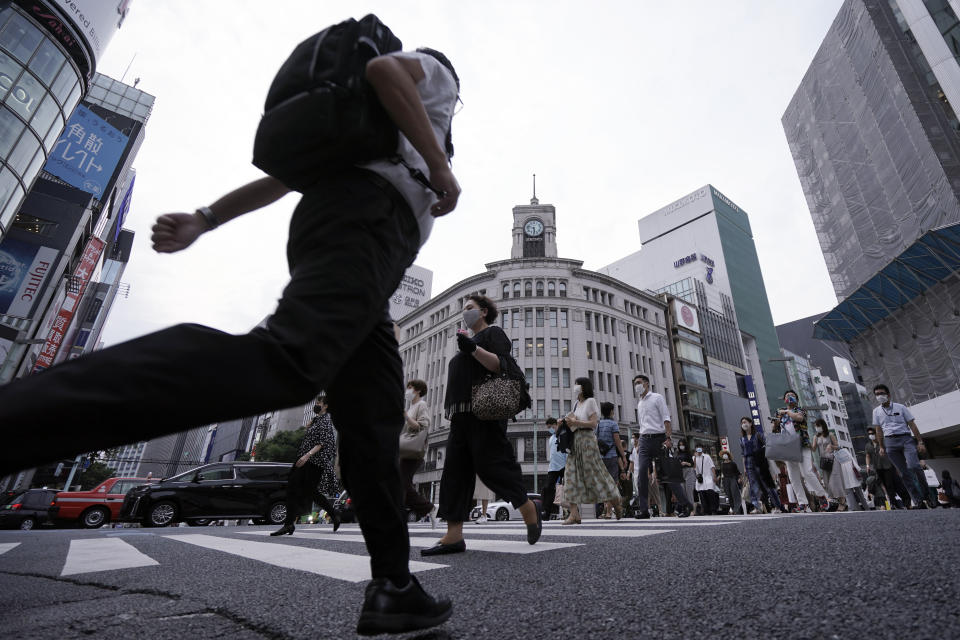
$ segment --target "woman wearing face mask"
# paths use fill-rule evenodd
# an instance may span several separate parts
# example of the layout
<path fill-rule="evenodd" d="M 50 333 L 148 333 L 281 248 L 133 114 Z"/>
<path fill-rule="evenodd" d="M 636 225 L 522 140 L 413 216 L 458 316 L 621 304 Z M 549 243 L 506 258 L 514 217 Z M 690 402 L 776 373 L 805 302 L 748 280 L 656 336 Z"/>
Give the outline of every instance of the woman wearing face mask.
<path fill-rule="evenodd" d="M 813 467 L 811 445 L 809 434 L 807 430 L 806 411 L 798 404 L 798 394 L 792 390 L 787 390 L 783 396 L 786 406 L 777 411 L 779 429 L 800 434 L 802 458 L 801 462 L 784 461 L 790 483 L 795 493 L 800 511 L 810 513 L 811 509 L 807 503 L 804 487 L 812 494 L 819 497 L 822 503 L 820 509 L 827 509 L 827 495 Z"/>
<path fill-rule="evenodd" d="M 750 497 L 756 513 L 761 513 L 761 501 L 765 495 L 770 504 L 772 513 L 782 513 L 782 508 L 778 488 L 770 472 L 770 465 L 765 455 L 765 440 L 762 432 L 757 432 L 752 419 L 745 416 L 741 418 L 741 450 L 750 487 Z"/>
<path fill-rule="evenodd" d="M 696 489 L 700 497 L 700 501 L 703 511 L 703 515 L 715 515 L 719 506 L 719 497 L 717 491 L 717 474 L 715 464 L 710 456 L 704 453 L 702 446 L 696 446 L 694 458 L 694 467 L 696 474 Z"/>
<path fill-rule="evenodd" d="M 421 555 L 428 556 L 463 552 L 467 549 L 463 536 L 463 522 L 468 520 L 473 504 L 475 477 L 479 477 L 491 491 L 510 502 L 520 512 L 527 527 L 527 542 L 535 544 L 542 533 L 541 515 L 533 502 L 528 499 L 514 450 L 506 436 L 507 420 L 481 420 L 472 413 L 472 388 L 489 373 L 498 373 L 509 362 L 513 345 L 502 329 L 493 324 L 499 313 L 493 301 L 482 295 L 472 295 L 465 301 L 463 313 L 463 326 L 473 332 L 473 338 L 462 331 L 456 334 L 459 351 L 449 362 L 445 404 L 445 415 L 450 419 L 450 431 L 446 448 L 446 457 L 441 480 L 438 516 L 447 521 L 447 532 L 435 546 L 421 550 Z"/>
<path fill-rule="evenodd" d="M 293 535 L 297 518 L 308 510 L 315 501 L 330 515 L 334 532 L 339 528 L 341 518 L 325 495 L 335 495 L 338 483 L 333 470 L 336 442 L 333 424 L 328 411 L 328 406 L 325 397 L 321 396 L 316 399 L 314 410 L 315 416 L 300 443 L 298 452 L 300 456 L 293 466 L 287 482 L 286 513 L 284 524 L 279 530 L 272 532 L 270 536 Z"/>
<path fill-rule="evenodd" d="M 829 428 L 825 420 L 818 418 L 815 422 L 816 433 L 813 446 L 817 450 L 820 460 L 819 465 L 824 481 L 824 487 L 831 499 L 831 503 L 828 510 L 832 511 L 841 510 L 848 510 L 845 501 L 845 491 L 841 466 L 835 462 L 835 453 L 839 448 L 839 444 L 834 435 L 830 433 Z"/>
<path fill-rule="evenodd" d="M 573 445 L 567 459 L 564 475 L 564 494 L 565 502 L 569 503 L 570 514 L 564 525 L 580 524 L 581 520 L 579 504 L 586 503 L 593 504 L 602 502 L 611 504 L 619 520 L 622 514 L 619 490 L 611 475 L 607 470 L 600 456 L 595 431 L 599 422 L 600 412 L 597 402 L 593 396 L 593 386 L 589 378 L 576 378 L 573 390 L 576 401 L 575 407 L 564 419 L 569 427 L 574 433 Z"/>
<path fill-rule="evenodd" d="M 686 441 L 680 440 L 677 445 L 678 451 L 678 455 L 683 471 L 683 488 L 689 505 L 693 505 L 694 501 L 696 489 L 696 472 L 694 468 L 694 460 Z"/>
<path fill-rule="evenodd" d="M 721 476 L 721 480 L 724 491 L 728 498 L 732 516 L 741 513 L 740 487 L 741 477 L 740 470 L 728 451 L 722 451 L 721 456 L 720 470 Z"/>
<path fill-rule="evenodd" d="M 428 515 L 431 515 L 431 524 L 435 527 L 435 519 L 433 515 L 434 505 L 417 491 L 413 484 L 413 477 L 422 464 L 426 451 L 425 430 L 429 429 L 430 422 L 428 405 L 423 399 L 429 389 L 424 381 L 416 379 L 408 382 L 405 392 L 405 400 L 410 404 L 405 416 L 405 424 L 401 439 L 402 443 L 405 436 L 419 437 L 423 438 L 423 447 L 416 451 L 405 451 L 401 448 L 400 457 L 400 465 L 401 475 L 404 485 L 404 507 L 414 513 L 417 521 Z"/>

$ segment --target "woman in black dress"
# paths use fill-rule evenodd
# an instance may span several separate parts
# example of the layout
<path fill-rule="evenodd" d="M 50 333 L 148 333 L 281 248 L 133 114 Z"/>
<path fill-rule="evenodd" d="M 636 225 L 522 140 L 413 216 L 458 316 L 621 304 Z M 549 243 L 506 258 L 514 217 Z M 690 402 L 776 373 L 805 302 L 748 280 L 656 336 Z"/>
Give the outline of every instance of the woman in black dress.
<path fill-rule="evenodd" d="M 522 480 L 521 469 L 506 435 L 508 421 L 486 421 L 478 419 L 471 411 L 471 397 L 473 385 L 481 381 L 488 372 L 500 372 L 502 358 L 509 357 L 512 349 L 511 342 L 500 327 L 491 325 L 499 314 L 495 305 L 487 296 L 473 295 L 468 298 L 463 311 L 463 326 L 472 330 L 472 338 L 465 332 L 457 332 L 459 352 L 450 360 L 444 412 L 451 422 L 440 489 L 438 516 L 447 521 L 447 532 L 435 546 L 422 550 L 420 555 L 429 556 L 466 551 L 462 527 L 464 521 L 468 520 L 473 501 L 475 477 L 479 477 L 484 484 L 519 510 L 527 526 L 527 540 L 532 545 L 539 539 L 542 528 L 539 512 L 528 498 Z"/>
<path fill-rule="evenodd" d="M 272 533 L 271 537 L 294 533 L 296 519 L 316 501 L 330 516 L 334 532 L 339 528 L 340 520 L 339 515 L 326 496 L 335 494 L 337 490 L 337 480 L 333 470 L 335 451 L 335 441 L 334 427 L 329 414 L 325 397 L 321 396 L 317 398 L 314 408 L 315 416 L 300 443 L 298 452 L 299 458 L 294 464 L 288 479 L 286 503 L 286 518 L 282 528 Z"/>

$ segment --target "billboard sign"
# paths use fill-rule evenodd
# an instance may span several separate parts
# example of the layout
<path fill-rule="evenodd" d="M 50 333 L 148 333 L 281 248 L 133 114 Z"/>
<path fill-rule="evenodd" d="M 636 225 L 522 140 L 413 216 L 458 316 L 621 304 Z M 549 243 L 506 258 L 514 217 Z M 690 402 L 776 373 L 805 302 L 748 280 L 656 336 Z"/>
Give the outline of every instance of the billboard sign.
<path fill-rule="evenodd" d="M 55 249 L 19 241 L 8 237 L 0 245 L 0 314 L 29 318 L 43 290 L 45 282 L 56 261 L 59 251 Z"/>
<path fill-rule="evenodd" d="M 753 380 L 752 375 L 744 375 L 744 385 L 747 393 L 747 397 L 749 404 L 751 417 L 753 421 L 756 432 L 764 432 L 764 428 Z"/>
<path fill-rule="evenodd" d="M 95 65 L 101 58 L 105 49 L 122 24 L 127 14 L 131 0 L 48 0 L 48 4 L 55 6 L 72 24 L 87 43 L 93 55 Z"/>
<path fill-rule="evenodd" d="M 673 313 L 678 326 L 695 333 L 700 333 L 700 328 L 697 311 L 695 307 L 676 297 L 673 301 Z"/>
<path fill-rule="evenodd" d="M 413 311 L 430 298 L 432 283 L 432 271 L 412 264 L 405 272 L 401 283 L 390 299 L 390 316 L 395 321 Z"/>
<path fill-rule="evenodd" d="M 69 184 L 102 200 L 108 184 L 122 158 L 128 143 L 129 138 L 82 104 L 76 107 L 67 125 L 54 145 L 43 169 Z"/>
<path fill-rule="evenodd" d="M 74 285 L 67 294 L 49 332 L 43 349 L 38 356 L 33 369 L 34 373 L 50 367 L 53 363 L 63 341 L 75 313 L 102 253 L 105 243 L 96 237 L 91 237 L 84 249 L 80 262 L 73 274 L 73 281 Z"/>

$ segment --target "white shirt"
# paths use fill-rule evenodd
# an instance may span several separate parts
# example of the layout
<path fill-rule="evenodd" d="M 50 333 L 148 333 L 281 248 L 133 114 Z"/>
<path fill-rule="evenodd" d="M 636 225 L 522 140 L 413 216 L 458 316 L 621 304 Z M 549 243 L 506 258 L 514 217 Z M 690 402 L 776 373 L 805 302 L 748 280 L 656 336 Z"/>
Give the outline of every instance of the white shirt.
<path fill-rule="evenodd" d="M 884 436 L 885 437 L 900 435 L 910 435 L 912 432 L 907 423 L 915 418 L 908 408 L 900 403 L 890 402 L 888 407 L 880 406 L 876 407 L 873 411 L 873 424 L 882 427 Z"/>
<path fill-rule="evenodd" d="M 591 397 L 584 401 L 578 403 L 574 411 L 577 420 L 588 422 L 591 415 L 595 414 L 599 420 L 600 414 L 599 406 L 595 398 Z"/>
<path fill-rule="evenodd" d="M 633 465 L 634 471 L 635 476 L 639 467 L 639 445 L 631 449 L 629 456 L 629 460 Z"/>
<path fill-rule="evenodd" d="M 387 55 L 419 61 L 425 76 L 416 86 L 440 146 L 444 147 L 447 132 L 450 126 L 458 94 L 456 83 L 451 73 L 433 56 L 416 52 L 395 52 Z M 388 160 L 377 160 L 359 166 L 373 171 L 391 183 L 407 201 L 417 221 L 420 233 L 420 247 L 426 242 L 432 229 L 434 219 L 429 209 L 438 199 L 436 195 L 411 177 L 406 167 Z M 404 135 L 400 132 L 397 151 L 411 167 L 419 169 L 429 178 L 426 162 Z"/>
<path fill-rule="evenodd" d="M 670 420 L 670 414 L 662 395 L 654 392 L 650 391 L 638 401 L 638 406 L 639 430 L 641 434 L 665 433 L 665 429 L 664 422 Z"/>
<path fill-rule="evenodd" d="M 699 456 L 694 455 L 694 468 L 697 474 L 702 474 L 703 482 L 697 482 L 695 488 L 697 491 L 710 490 L 716 490 L 716 486 L 714 482 L 714 475 L 713 471 L 715 464 L 709 455 L 704 453 Z"/>

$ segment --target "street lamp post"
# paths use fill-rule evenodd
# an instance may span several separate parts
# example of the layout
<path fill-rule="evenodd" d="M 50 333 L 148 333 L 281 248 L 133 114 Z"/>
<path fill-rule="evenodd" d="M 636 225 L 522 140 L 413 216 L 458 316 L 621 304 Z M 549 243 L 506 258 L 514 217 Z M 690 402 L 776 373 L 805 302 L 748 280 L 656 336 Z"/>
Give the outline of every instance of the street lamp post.
<path fill-rule="evenodd" d="M 539 493 L 538 488 L 538 458 L 537 435 L 537 421 L 533 420 L 533 434 L 534 456 L 534 493 Z"/>

